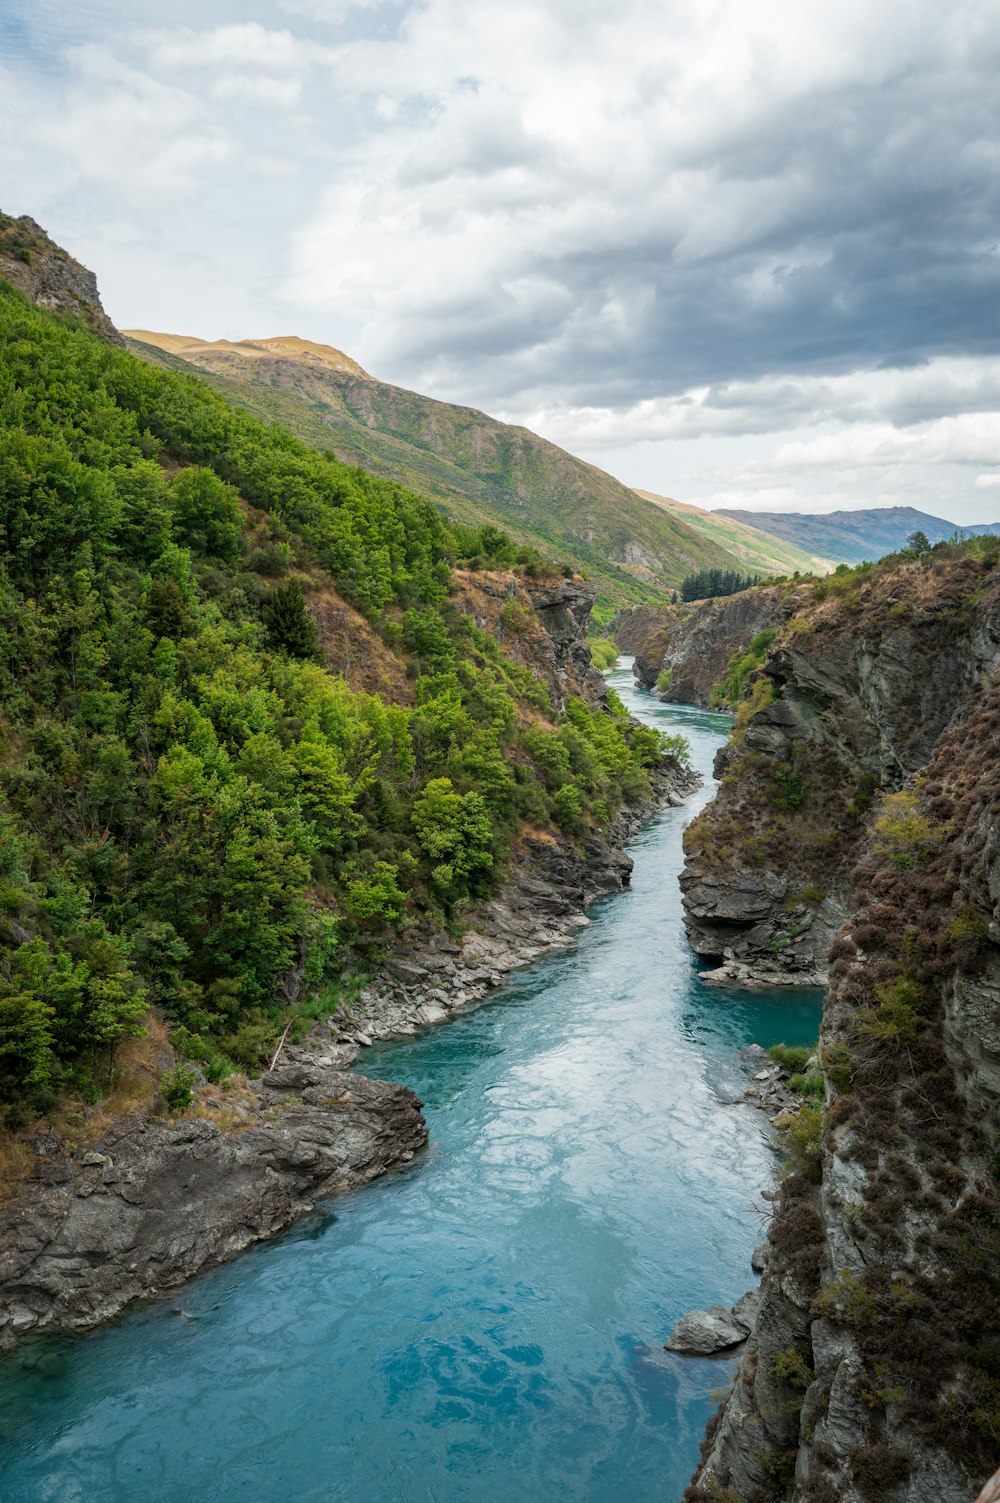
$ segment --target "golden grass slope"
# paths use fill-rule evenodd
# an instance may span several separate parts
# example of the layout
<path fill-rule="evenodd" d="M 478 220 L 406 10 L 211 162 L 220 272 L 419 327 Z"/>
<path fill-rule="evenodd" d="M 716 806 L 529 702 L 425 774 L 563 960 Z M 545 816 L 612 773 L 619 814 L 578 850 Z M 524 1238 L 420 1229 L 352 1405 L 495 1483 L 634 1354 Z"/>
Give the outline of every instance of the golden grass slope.
<path fill-rule="evenodd" d="M 278 357 L 306 365 L 319 366 L 368 380 L 372 379 L 356 361 L 338 349 L 294 336 L 278 336 L 262 339 L 206 341 L 197 337 L 145 330 L 132 329 L 122 331 L 125 336 L 155 346 L 195 364 L 214 355 L 231 355 L 250 360 Z"/>

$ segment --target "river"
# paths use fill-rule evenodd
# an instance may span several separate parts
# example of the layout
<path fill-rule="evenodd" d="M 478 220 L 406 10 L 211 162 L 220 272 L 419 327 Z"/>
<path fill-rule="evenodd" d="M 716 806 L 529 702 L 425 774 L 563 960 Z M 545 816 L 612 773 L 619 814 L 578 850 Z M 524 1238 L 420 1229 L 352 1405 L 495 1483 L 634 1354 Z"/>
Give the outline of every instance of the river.
<path fill-rule="evenodd" d="M 608 676 L 635 715 L 687 736 L 706 785 L 684 809 L 666 811 L 646 825 L 630 849 L 636 864 L 630 891 L 597 903 L 573 947 L 519 972 L 479 1008 L 409 1040 L 364 1051 L 363 1070 L 409 1084 L 425 1102 L 432 1146 L 408 1168 L 356 1193 L 156 1305 L 82 1339 L 35 1343 L 0 1367 L 0 1500 L 9 1503 L 475 1503 L 675 1503 L 690 1477 L 707 1417 L 732 1363 L 679 1358 L 661 1349 L 675 1319 L 688 1308 L 736 1299 L 751 1284 L 750 1253 L 765 1231 L 758 1192 L 774 1170 L 763 1118 L 733 1100 L 744 1079 L 736 1050 L 747 1042 L 811 1043 L 819 1029 L 817 993 L 739 994 L 704 987 L 684 938 L 678 888 L 682 828 L 711 794 L 711 762 L 729 727 L 725 716 L 659 702 L 634 686 L 626 661 Z"/>

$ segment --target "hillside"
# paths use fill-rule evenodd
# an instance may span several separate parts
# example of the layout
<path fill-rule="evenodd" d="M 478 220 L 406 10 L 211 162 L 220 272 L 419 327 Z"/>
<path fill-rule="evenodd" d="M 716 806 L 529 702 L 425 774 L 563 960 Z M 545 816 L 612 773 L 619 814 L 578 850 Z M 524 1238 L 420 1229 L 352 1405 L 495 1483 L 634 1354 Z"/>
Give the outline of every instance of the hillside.
<path fill-rule="evenodd" d="M 711 515 L 730 520 L 839 563 L 857 564 L 867 560 L 875 560 L 904 549 L 908 535 L 915 531 L 923 531 L 931 543 L 949 540 L 954 536 L 965 537 L 1000 532 L 1000 523 L 965 528 L 910 507 L 892 507 L 833 512 L 822 515 L 760 512 L 735 509 L 720 509 Z"/>
<path fill-rule="evenodd" d="M 677 518 L 705 539 L 725 549 L 742 564 L 764 576 L 803 573 L 828 574 L 836 566 L 833 560 L 819 556 L 777 536 L 773 537 L 744 522 L 735 520 L 733 514 L 707 510 L 641 489 L 637 493 Z"/>
<path fill-rule="evenodd" d="M 722 546 L 606 474 L 524 428 L 506 425 L 476 410 L 442 402 L 375 380 L 341 352 L 293 338 L 213 343 L 145 330 L 126 331 L 135 352 L 147 358 L 186 362 L 221 392 L 263 419 L 277 420 L 315 447 L 332 448 L 340 460 L 422 492 L 459 523 L 499 525 L 519 543 L 586 573 L 597 585 L 596 619 L 605 620 L 623 605 L 657 601 L 689 572 L 714 565 L 732 568 L 733 558 Z"/>
<path fill-rule="evenodd" d="M 583 635 L 593 590 L 571 580 L 452 571 L 462 551 L 434 506 L 399 486 L 348 467 L 229 403 L 201 379 L 156 368 L 64 317 L 38 308 L 0 280 L 0 1124 L 15 1128 L 70 1098 L 81 1114 L 121 1082 L 121 1063 L 140 1034 L 167 1044 L 212 1082 L 265 1063 L 284 1027 L 335 1009 L 347 975 L 391 949 L 398 937 L 453 926 L 502 885 L 523 828 L 568 851 L 611 826 L 623 804 L 649 793 L 661 740 L 592 693 Z M 51 255 L 45 285 L 77 282 L 80 269 Z M 477 606 L 477 578 L 497 595 L 495 619 Z M 497 533 L 492 548 L 513 564 L 513 547 Z M 182 1104 L 194 1072 L 174 1077 Z"/>

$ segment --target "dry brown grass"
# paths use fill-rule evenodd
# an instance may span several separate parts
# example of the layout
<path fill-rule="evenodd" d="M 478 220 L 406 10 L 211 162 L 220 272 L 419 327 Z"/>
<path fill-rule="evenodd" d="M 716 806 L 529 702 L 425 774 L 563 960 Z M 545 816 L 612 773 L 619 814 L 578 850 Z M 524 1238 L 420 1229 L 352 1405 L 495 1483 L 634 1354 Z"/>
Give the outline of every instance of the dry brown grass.
<path fill-rule="evenodd" d="M 34 1162 L 34 1157 L 30 1143 L 24 1136 L 9 1134 L 0 1139 L 0 1202 L 7 1200 L 29 1176 Z"/>
<path fill-rule="evenodd" d="M 515 856 L 522 857 L 526 852 L 528 844 L 539 844 L 552 848 L 557 848 L 561 842 L 553 832 L 530 824 L 524 824 L 520 829 L 514 849 Z"/>
<path fill-rule="evenodd" d="M 314 571 L 304 581 L 308 609 L 317 629 L 324 665 L 330 672 L 341 674 L 353 690 L 378 695 L 392 704 L 412 704 L 414 696 L 413 685 L 407 674 L 406 665 L 382 640 L 367 621 L 334 590 L 326 577 Z"/>
<path fill-rule="evenodd" d="M 215 1123 L 224 1136 L 243 1132 L 255 1125 L 259 1117 L 260 1099 L 250 1090 L 245 1075 L 232 1075 L 218 1085 L 206 1084 L 199 1089 L 193 1104 L 176 1118 L 197 1118 Z"/>

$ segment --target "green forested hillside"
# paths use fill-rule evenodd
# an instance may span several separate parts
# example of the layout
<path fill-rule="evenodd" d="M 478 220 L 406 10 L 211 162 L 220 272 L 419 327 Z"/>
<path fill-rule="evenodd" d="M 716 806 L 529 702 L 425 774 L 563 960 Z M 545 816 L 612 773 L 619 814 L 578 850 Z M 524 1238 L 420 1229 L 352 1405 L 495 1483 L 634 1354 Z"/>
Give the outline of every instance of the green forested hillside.
<path fill-rule="evenodd" d="M 592 577 L 598 589 L 597 619 L 609 618 L 619 606 L 659 601 L 689 573 L 704 567 L 732 568 L 735 560 L 724 548 L 613 478 L 526 429 L 502 423 L 474 409 L 439 402 L 316 358 L 290 338 L 219 345 L 134 330 L 136 351 L 179 368 L 177 350 L 219 390 L 263 418 L 276 419 L 318 448 L 331 447 L 341 459 L 414 488 L 438 502 L 449 516 L 464 523 L 499 525 L 520 543 L 537 547 L 557 563 L 565 560 Z"/>
<path fill-rule="evenodd" d="M 450 923 L 497 882 L 521 820 L 575 834 L 607 819 L 625 796 L 643 791 L 661 750 L 657 735 L 573 699 L 557 716 L 544 689 L 449 601 L 451 561 L 485 541 L 467 533 L 457 539 L 428 500 L 313 451 L 281 429 L 263 424 L 194 378 L 159 369 L 32 304 L 0 281 L 0 1107 L 9 1117 L 45 1108 L 58 1088 L 97 1093 L 111 1080 L 116 1042 L 139 1029 L 150 1005 L 166 1018 L 175 1046 L 219 1078 L 231 1064 L 258 1064 L 287 1016 L 282 979 L 304 970 L 307 997 L 335 985 L 347 966 L 413 922 Z M 319 660 L 307 598 L 318 573 L 363 615 L 402 665 L 405 704 L 354 691 Z M 493 556 L 514 551 L 490 534 Z"/>

